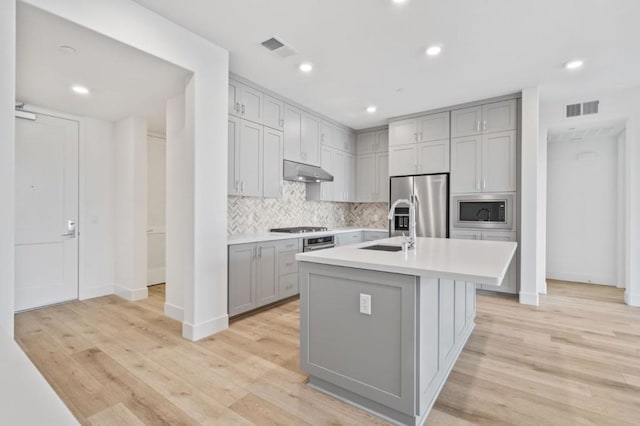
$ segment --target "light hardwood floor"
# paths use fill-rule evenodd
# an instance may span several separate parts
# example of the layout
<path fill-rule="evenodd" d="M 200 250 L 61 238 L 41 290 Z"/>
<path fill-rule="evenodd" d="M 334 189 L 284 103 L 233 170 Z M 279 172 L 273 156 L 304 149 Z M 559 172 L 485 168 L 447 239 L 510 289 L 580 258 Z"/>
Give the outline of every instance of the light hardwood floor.
<path fill-rule="evenodd" d="M 306 376 L 298 368 L 298 336 L 299 304 L 297 300 L 233 323 L 229 330 L 195 344 L 180 338 L 181 324 L 163 316 L 164 286 L 153 286 L 148 300 L 132 304 L 113 296 L 55 306 L 16 315 L 16 339 L 82 424 L 112 425 L 133 424 L 385 424 L 381 420 L 305 386 Z M 549 281 L 549 294 L 541 297 L 540 308 L 521 306 L 512 298 L 478 295 L 476 327 L 427 420 L 428 425 L 506 424 L 523 425 L 640 425 L 640 309 L 624 306 L 622 289 Z"/>

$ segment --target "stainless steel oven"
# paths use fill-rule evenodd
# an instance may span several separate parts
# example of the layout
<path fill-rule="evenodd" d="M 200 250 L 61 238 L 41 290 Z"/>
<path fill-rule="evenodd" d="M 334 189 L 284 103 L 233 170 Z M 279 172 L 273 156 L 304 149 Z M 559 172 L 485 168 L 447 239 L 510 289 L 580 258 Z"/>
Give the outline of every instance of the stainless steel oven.
<path fill-rule="evenodd" d="M 453 228 L 481 228 L 515 230 L 514 210 L 514 194 L 481 194 L 453 196 L 451 209 L 453 213 L 452 224 Z"/>
<path fill-rule="evenodd" d="M 335 240 L 334 235 L 324 235 L 326 236 L 314 237 L 307 237 L 303 239 L 303 252 L 309 252 L 311 251 L 327 249 L 335 247 Z"/>

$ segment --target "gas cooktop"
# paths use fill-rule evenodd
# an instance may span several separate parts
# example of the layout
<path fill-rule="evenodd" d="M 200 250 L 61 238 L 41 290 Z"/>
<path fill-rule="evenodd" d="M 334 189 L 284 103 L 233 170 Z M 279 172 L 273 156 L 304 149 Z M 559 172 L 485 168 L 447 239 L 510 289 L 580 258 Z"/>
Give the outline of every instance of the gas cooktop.
<path fill-rule="evenodd" d="M 270 232 L 287 233 L 300 233 L 315 232 L 328 231 L 328 228 L 324 227 L 312 226 L 304 226 L 300 227 L 279 228 L 271 229 Z"/>

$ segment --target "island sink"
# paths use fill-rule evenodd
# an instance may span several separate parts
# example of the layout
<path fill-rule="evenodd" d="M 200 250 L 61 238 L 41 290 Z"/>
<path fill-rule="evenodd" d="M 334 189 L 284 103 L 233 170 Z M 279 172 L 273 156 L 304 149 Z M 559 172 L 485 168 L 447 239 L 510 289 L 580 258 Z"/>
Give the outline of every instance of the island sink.
<path fill-rule="evenodd" d="M 372 246 L 360 247 L 362 249 L 371 250 L 382 251 L 395 252 L 402 251 L 402 247 L 401 246 L 391 245 L 370 245 Z"/>

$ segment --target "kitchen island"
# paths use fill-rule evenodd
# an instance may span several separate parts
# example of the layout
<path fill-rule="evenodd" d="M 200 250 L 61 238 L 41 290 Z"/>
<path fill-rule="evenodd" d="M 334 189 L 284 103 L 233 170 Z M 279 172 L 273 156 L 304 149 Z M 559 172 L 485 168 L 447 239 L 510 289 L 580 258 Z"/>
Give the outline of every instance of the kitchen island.
<path fill-rule="evenodd" d="M 401 246 L 404 238 L 398 237 L 379 241 L 295 255 L 299 262 L 300 312 L 300 368 L 309 374 L 309 385 L 396 423 L 414 425 L 423 423 L 474 327 L 476 299 L 475 283 L 500 285 L 516 249 L 516 243 L 507 242 L 417 238 L 415 250 L 392 252 L 362 248 L 374 245 Z"/>

